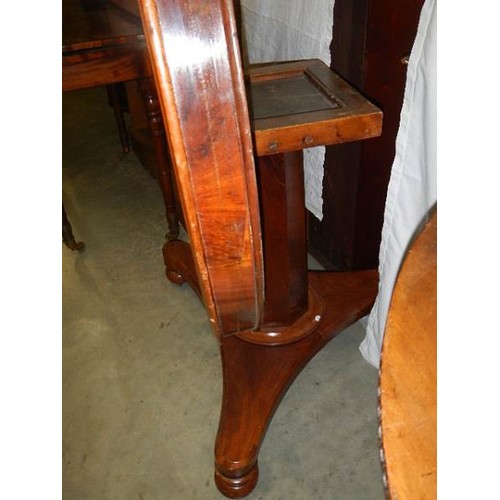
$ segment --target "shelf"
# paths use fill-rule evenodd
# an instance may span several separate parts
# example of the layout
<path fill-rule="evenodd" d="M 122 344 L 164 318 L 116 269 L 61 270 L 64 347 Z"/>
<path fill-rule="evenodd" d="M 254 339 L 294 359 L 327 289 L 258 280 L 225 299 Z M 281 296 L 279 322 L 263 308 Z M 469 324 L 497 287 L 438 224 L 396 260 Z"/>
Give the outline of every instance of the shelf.
<path fill-rule="evenodd" d="M 317 58 L 311 60 L 250 66 L 246 72 L 247 94 L 257 156 L 295 151 L 314 146 L 337 144 L 380 136 L 382 129 L 382 112 Z"/>

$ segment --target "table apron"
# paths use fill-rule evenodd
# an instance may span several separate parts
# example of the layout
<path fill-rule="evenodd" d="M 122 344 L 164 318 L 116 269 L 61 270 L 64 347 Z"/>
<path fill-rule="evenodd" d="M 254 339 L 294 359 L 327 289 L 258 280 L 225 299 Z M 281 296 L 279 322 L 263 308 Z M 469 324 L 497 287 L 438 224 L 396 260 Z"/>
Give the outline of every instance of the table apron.
<path fill-rule="evenodd" d="M 63 56 L 62 61 L 62 87 L 63 92 L 93 87 L 137 79 L 143 77 L 150 76 L 146 48 L 144 42 L 130 46 L 122 46 L 96 50 L 71 53 Z"/>

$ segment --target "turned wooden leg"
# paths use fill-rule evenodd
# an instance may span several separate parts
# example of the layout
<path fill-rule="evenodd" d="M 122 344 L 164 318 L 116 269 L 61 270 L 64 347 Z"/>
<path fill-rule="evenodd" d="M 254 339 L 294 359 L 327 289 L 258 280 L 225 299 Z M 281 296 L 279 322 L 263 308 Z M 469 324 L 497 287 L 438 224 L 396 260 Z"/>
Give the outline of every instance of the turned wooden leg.
<path fill-rule="evenodd" d="M 118 131 L 122 149 L 125 154 L 128 154 L 130 150 L 130 144 L 127 130 L 124 118 L 124 111 L 120 97 L 119 91 L 120 85 L 123 86 L 123 83 L 117 83 L 113 84 L 110 84 L 106 86 L 108 97 L 109 105 L 113 108 Z"/>
<path fill-rule="evenodd" d="M 172 172 L 160 106 L 155 86 L 151 78 L 140 79 L 140 87 L 144 99 L 149 128 L 155 152 L 156 164 L 158 181 L 161 189 L 165 205 L 166 215 L 169 231 L 166 236 L 166 240 L 174 240 L 178 238 L 180 229 L 173 189 Z"/>
<path fill-rule="evenodd" d="M 377 292 L 378 275 L 375 270 L 349 273 L 328 274 L 315 272 L 309 273 L 310 284 L 326 304 L 324 315 L 319 319 L 316 330 L 300 340 L 286 345 L 268 346 L 249 342 L 235 335 L 221 339 L 221 353 L 223 369 L 223 397 L 220 420 L 215 449 L 215 482 L 221 492 L 231 498 L 240 498 L 250 493 L 258 481 L 258 453 L 267 428 L 278 405 L 292 382 L 312 357 L 331 339 L 370 310 Z"/>
<path fill-rule="evenodd" d="M 63 242 L 67 248 L 73 251 L 77 251 L 79 252 L 83 250 L 85 246 L 85 243 L 76 241 L 73 234 L 72 227 L 67 217 L 64 206 L 63 204 L 62 209 L 62 236 Z"/>

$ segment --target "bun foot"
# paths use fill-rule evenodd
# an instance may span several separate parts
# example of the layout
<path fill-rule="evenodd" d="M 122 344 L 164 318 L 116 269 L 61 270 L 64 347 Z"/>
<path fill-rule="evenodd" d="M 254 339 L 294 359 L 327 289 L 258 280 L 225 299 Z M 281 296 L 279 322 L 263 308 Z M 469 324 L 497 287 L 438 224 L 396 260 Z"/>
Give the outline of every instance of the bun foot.
<path fill-rule="evenodd" d="M 175 271 L 170 269 L 166 269 L 166 272 L 165 272 L 167 279 L 173 283 L 180 285 L 181 285 L 186 282 L 185 281 L 184 277 L 182 275 Z"/>
<path fill-rule="evenodd" d="M 163 249 L 163 255 L 166 271 L 166 276 L 168 280 L 176 284 L 180 285 L 186 282 L 190 285 L 197 295 L 201 297 L 201 291 L 199 285 L 194 262 L 190 245 L 186 242 L 181 240 L 172 240 L 164 244 Z"/>
<path fill-rule="evenodd" d="M 220 492 L 227 497 L 232 498 L 241 498 L 246 496 L 253 491 L 257 483 L 259 474 L 258 469 L 258 465 L 256 462 L 247 473 L 237 477 L 230 477 L 222 473 L 218 468 L 216 463 L 215 476 L 215 483 Z M 234 470 L 232 473 L 233 476 L 239 472 Z"/>

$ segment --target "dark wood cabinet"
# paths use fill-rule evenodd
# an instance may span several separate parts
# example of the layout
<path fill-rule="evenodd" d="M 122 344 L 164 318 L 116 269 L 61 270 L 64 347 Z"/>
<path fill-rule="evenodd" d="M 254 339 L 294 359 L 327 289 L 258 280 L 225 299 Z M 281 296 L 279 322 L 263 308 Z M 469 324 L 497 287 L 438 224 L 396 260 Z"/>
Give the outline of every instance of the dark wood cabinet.
<path fill-rule="evenodd" d="M 423 0 L 336 0 L 334 10 L 334 25 L 331 49 L 333 69 L 383 111 L 384 119 L 382 136 L 370 140 L 327 147 L 323 185 L 323 220 L 319 221 L 310 213 L 308 228 L 309 252 L 327 269 L 360 269 L 377 267 L 387 188 L 395 152 L 395 145 L 404 93 L 406 74 L 406 64 L 401 60 L 410 53 L 414 41 Z"/>

